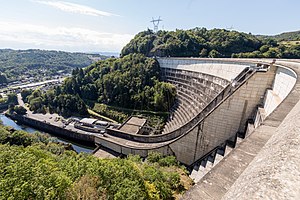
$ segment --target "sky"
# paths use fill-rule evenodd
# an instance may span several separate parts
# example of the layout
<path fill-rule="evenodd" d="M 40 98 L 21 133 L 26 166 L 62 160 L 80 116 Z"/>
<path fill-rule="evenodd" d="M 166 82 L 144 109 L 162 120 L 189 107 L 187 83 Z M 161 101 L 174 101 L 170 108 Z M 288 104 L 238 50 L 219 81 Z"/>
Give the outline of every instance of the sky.
<path fill-rule="evenodd" d="M 163 21 L 159 23 L 159 29 L 168 30 L 185 29 L 189 29 L 197 27 L 204 27 L 208 29 L 217 28 L 231 29 L 248 33 L 257 34 L 272 35 L 284 32 L 300 30 L 300 0 L 237 0 L 0 0 L 0 48 L 25 49 L 37 49 L 60 50 L 74 52 L 120 52 L 123 46 L 127 44 L 138 32 L 148 29 L 153 29 L 152 18 L 156 19 L 160 16 Z"/>

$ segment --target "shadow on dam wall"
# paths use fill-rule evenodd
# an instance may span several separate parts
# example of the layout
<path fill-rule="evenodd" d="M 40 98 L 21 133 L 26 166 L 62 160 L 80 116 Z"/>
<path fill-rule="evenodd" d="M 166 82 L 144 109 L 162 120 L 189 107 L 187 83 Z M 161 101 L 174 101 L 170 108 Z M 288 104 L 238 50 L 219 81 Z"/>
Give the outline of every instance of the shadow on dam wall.
<path fill-rule="evenodd" d="M 230 59 L 206 59 L 158 58 L 164 80 L 173 83 L 177 88 L 179 103 L 179 109 L 175 109 L 173 114 L 178 117 L 169 121 L 175 126 L 169 126 L 168 130 L 163 132 L 161 135 L 153 136 L 128 135 L 110 132 L 108 138 L 98 137 L 95 138 L 96 143 L 122 154 L 137 154 L 143 157 L 147 156 L 149 152 L 156 151 L 166 155 L 175 155 L 180 162 L 187 165 L 192 165 L 216 154 L 217 150 L 230 142 L 234 145 L 238 134 L 245 135 L 249 121 L 257 122 L 256 118 L 262 119 L 265 118 L 264 113 L 270 112 L 270 108 L 273 108 L 279 105 L 274 97 L 291 91 L 295 82 L 295 77 L 289 75 L 294 74 L 291 69 L 284 73 L 286 69 L 282 66 L 274 65 L 274 60 L 252 60 Z M 229 88 L 229 92 L 222 95 L 222 91 Z M 208 105 L 214 109 L 205 109 Z M 205 99 L 205 94 L 208 94 L 209 98 Z M 267 95 L 268 91 L 273 91 Z M 282 88 L 279 92 L 278 88 Z"/>

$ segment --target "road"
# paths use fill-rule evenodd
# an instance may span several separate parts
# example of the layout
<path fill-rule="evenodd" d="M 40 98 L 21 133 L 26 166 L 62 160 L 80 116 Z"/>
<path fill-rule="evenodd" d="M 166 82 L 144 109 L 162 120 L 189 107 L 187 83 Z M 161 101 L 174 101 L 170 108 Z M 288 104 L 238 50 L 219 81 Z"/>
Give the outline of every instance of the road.
<path fill-rule="evenodd" d="M 17 94 L 18 103 L 21 107 L 22 106 L 28 110 L 29 110 L 25 105 L 25 104 L 20 93 Z"/>

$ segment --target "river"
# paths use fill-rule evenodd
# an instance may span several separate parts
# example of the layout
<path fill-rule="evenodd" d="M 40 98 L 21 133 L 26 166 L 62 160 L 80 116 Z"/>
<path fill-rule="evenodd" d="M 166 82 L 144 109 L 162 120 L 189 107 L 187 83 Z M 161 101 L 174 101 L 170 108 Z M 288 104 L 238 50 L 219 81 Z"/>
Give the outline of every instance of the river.
<path fill-rule="evenodd" d="M 39 130 L 23 125 L 20 125 L 16 123 L 16 122 L 11 119 L 7 117 L 3 114 L 0 114 L 0 119 L 5 126 L 10 126 L 17 130 L 22 130 L 27 132 L 32 133 Z M 58 136 L 54 136 L 50 134 L 48 135 L 50 135 L 57 138 L 59 142 L 68 143 L 72 144 L 74 150 L 79 153 L 82 152 L 90 153 L 93 151 L 93 147 L 86 146 L 75 143 L 73 141 L 69 141 L 65 139 L 57 137 Z M 40 130 L 39 132 L 41 132 Z"/>

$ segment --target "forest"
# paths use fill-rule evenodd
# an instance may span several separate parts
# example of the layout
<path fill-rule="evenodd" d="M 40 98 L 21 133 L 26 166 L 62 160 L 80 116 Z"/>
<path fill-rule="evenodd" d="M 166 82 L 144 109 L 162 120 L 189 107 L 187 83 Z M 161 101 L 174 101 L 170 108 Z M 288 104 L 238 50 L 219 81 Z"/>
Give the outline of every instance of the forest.
<path fill-rule="evenodd" d="M 285 32 L 277 35 L 270 36 L 266 35 L 258 35 L 258 37 L 266 39 L 273 39 L 279 41 L 279 42 L 284 41 L 300 41 L 300 31 L 293 31 L 289 32 Z"/>
<path fill-rule="evenodd" d="M 191 181 L 188 177 L 184 168 L 180 167 L 174 156 L 164 157 L 156 153 L 151 154 L 145 162 L 140 157 L 131 155 L 124 159 L 119 158 L 111 159 L 99 159 L 90 154 L 82 153 L 78 154 L 74 151 L 70 150 L 66 150 L 65 146 L 57 142 L 56 139 L 43 134 L 38 133 L 30 134 L 23 131 L 19 131 L 0 125 L 0 199 L 60 199 L 88 199 L 92 200 L 101 199 L 128 199 L 132 200 L 149 199 L 171 199 L 178 195 L 191 186 Z"/>
<path fill-rule="evenodd" d="M 132 54 L 120 58 L 106 59 L 90 66 L 84 70 L 74 71 L 73 76 L 65 81 L 63 88 L 64 91 L 69 94 L 77 94 L 84 99 L 95 100 L 100 103 L 128 108 L 145 110 L 168 111 L 173 104 L 175 99 L 176 91 L 174 86 L 160 80 L 160 70 L 158 62 L 154 59 L 148 58 L 141 54 Z"/>
<path fill-rule="evenodd" d="M 81 98 L 77 95 L 73 95 L 69 94 L 61 93 L 61 90 L 59 86 L 54 88 L 47 91 L 43 91 L 38 89 L 34 90 L 25 90 L 21 91 L 21 96 L 25 103 L 28 103 L 29 109 L 35 112 L 40 113 L 57 113 L 63 116 L 68 117 L 72 115 L 87 115 L 87 108 L 85 104 Z"/>
<path fill-rule="evenodd" d="M 87 114 L 87 107 L 84 102 L 100 103 L 107 105 L 131 109 L 169 112 L 170 107 L 174 104 L 176 93 L 175 86 L 160 80 L 160 69 L 158 63 L 155 59 L 148 58 L 141 54 L 132 54 L 119 58 L 112 58 L 95 63 L 84 69 L 75 68 L 72 73 L 72 77 L 66 78 L 63 84 L 47 91 L 35 90 L 36 91 L 24 90 L 21 92 L 24 101 L 28 103 L 31 110 L 37 112 L 56 112 L 66 116 L 73 114 Z"/>
<path fill-rule="evenodd" d="M 93 63 L 91 57 L 96 55 L 90 54 L 78 53 L 74 53 L 59 51 L 51 51 L 35 49 L 27 50 L 22 50 L 0 49 L 0 84 L 3 83 L 24 79 L 25 77 L 29 77 L 42 78 L 46 76 L 54 76 L 60 73 L 71 73 L 72 69 L 85 67 Z M 104 59 L 108 57 L 97 55 Z"/>
<path fill-rule="evenodd" d="M 135 36 L 121 51 L 121 57 L 133 53 L 141 53 L 147 56 L 172 57 L 200 57 L 221 58 L 225 57 L 254 58 L 300 58 L 300 44 L 296 42 L 294 43 L 289 42 L 288 45 L 283 41 L 287 40 L 289 41 L 300 38 L 298 32 L 284 34 L 276 36 L 258 36 L 247 33 L 222 29 L 214 29 L 208 30 L 205 28 L 196 28 L 188 30 L 164 31 L 161 30 L 155 33 L 151 30 L 142 31 Z"/>

